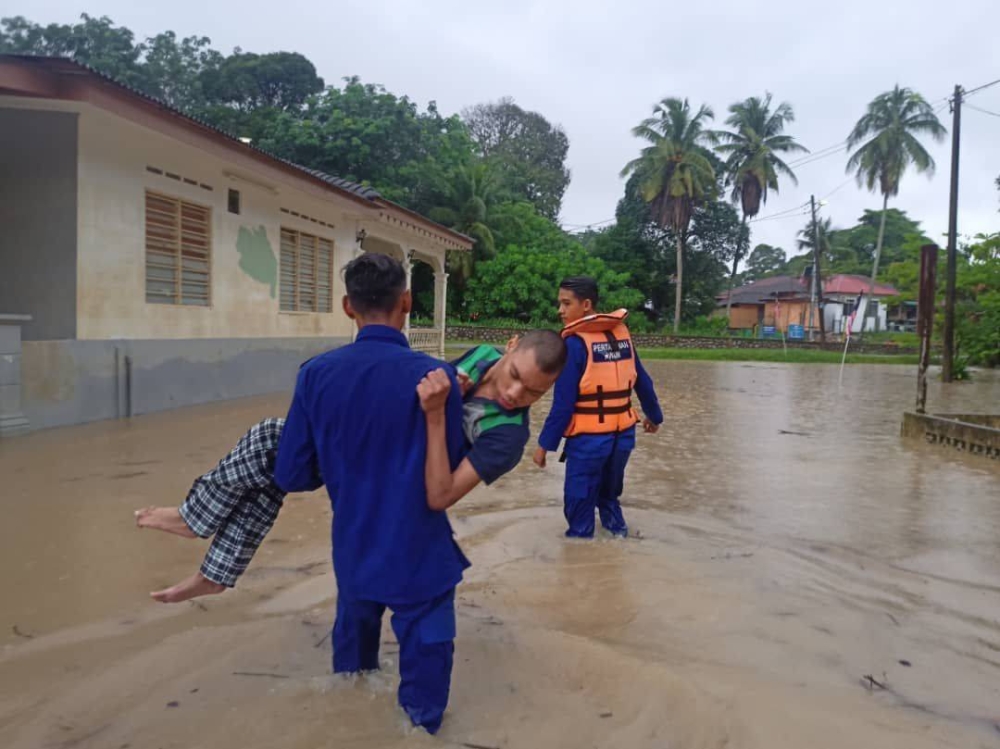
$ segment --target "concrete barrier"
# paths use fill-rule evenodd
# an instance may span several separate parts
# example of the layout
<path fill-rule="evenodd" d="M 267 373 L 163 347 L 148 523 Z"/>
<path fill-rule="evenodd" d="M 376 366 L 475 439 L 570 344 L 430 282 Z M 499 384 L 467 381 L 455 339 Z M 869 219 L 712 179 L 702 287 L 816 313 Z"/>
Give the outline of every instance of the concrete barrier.
<path fill-rule="evenodd" d="M 993 460 L 1000 460 L 1000 416 L 995 415 L 940 414 L 934 415 L 905 412 L 901 432 L 904 438 L 924 441 L 928 444 Z"/>

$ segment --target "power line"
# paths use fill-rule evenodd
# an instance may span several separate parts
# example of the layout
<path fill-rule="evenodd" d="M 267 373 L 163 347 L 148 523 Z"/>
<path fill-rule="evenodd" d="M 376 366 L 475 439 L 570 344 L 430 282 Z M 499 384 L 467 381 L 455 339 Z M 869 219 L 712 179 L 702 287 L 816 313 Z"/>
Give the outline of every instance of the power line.
<path fill-rule="evenodd" d="M 804 215 L 805 210 L 808 208 L 808 203 L 804 203 L 796 207 L 758 218 L 751 219 L 748 223 L 756 223 L 766 221 L 793 217 L 799 215 Z"/>
<path fill-rule="evenodd" d="M 831 149 L 824 152 L 819 152 L 801 160 L 787 165 L 790 167 L 799 167 L 823 160 L 832 156 L 840 155 L 843 149 L 846 145 L 846 140 Z"/>
<path fill-rule="evenodd" d="M 563 224 L 562 228 L 566 229 L 581 230 L 593 228 L 616 221 L 616 218 L 612 217 L 604 220 L 587 224 Z"/>
<path fill-rule="evenodd" d="M 1000 118 L 1000 113 L 995 112 L 978 107 L 973 105 L 966 102 L 963 102 L 968 108 L 979 112 L 985 114 Z"/>
<path fill-rule="evenodd" d="M 969 96 L 996 85 L 1000 83 L 1000 78 L 991 82 L 977 87 L 972 89 L 963 91 L 963 97 L 967 98 Z"/>
<path fill-rule="evenodd" d="M 856 180 L 854 176 L 848 178 L 843 182 L 835 188 L 825 195 L 820 198 L 821 201 L 831 196 L 840 190 L 848 184 Z"/>
<path fill-rule="evenodd" d="M 789 163 L 788 166 L 793 167 L 815 161 L 838 152 L 842 148 L 846 145 L 846 141 L 840 141 L 840 142 L 827 147 L 818 151 L 807 154 Z"/>

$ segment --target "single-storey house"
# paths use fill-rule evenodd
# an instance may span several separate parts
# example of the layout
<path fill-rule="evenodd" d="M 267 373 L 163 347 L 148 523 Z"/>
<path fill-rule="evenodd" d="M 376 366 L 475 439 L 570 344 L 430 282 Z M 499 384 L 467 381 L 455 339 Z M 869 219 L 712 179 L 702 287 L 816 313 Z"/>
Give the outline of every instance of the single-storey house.
<path fill-rule="evenodd" d="M 822 304 L 813 305 L 811 298 L 810 278 L 807 274 L 801 277 L 778 275 L 756 281 L 733 289 L 729 328 L 733 330 L 750 330 L 770 326 L 787 332 L 789 325 L 799 325 L 806 331 L 819 331 L 819 308 L 823 310 L 826 333 L 842 334 L 847 321 L 857 306 L 862 293 L 870 289 L 870 280 L 860 276 L 844 274 L 834 274 L 822 281 Z M 875 283 L 874 302 L 866 307 L 865 331 L 887 330 L 887 303 L 900 294 L 891 285 Z M 714 315 L 724 315 L 727 301 L 727 293 L 722 293 L 716 297 L 717 305 Z M 853 332 L 861 331 L 861 320 L 856 320 Z"/>
<path fill-rule="evenodd" d="M 226 398 L 291 389 L 299 363 L 318 353 L 350 341 L 355 330 L 339 304 L 344 291 L 339 269 L 360 252 L 380 252 L 398 257 L 409 271 L 416 261 L 431 265 L 435 280 L 434 329 L 408 330 L 413 345 L 443 356 L 445 330 L 446 252 L 471 250 L 472 240 L 385 199 L 370 188 L 282 160 L 75 62 L 66 59 L 0 55 L 0 307 L 0 430 L 47 427 L 131 415 Z"/>
<path fill-rule="evenodd" d="M 859 275 L 840 274 L 832 276 L 823 282 L 827 330 L 834 333 L 843 333 L 846 321 L 857 307 L 862 295 L 867 295 L 871 290 L 871 278 Z M 887 309 L 892 300 L 899 296 L 899 292 L 891 285 L 876 282 L 873 295 L 873 300 L 866 305 L 864 327 L 865 332 L 888 330 Z M 856 333 L 861 331 L 861 320 L 856 318 L 852 331 Z"/>
<path fill-rule="evenodd" d="M 733 289 L 729 328 L 733 330 L 760 330 L 765 327 L 772 327 L 787 332 L 789 325 L 800 325 L 805 330 L 818 329 L 819 324 L 817 307 L 810 316 L 811 301 L 808 283 L 800 278 L 780 275 L 759 280 Z M 715 315 L 725 315 L 727 303 L 727 293 L 717 295 Z"/>

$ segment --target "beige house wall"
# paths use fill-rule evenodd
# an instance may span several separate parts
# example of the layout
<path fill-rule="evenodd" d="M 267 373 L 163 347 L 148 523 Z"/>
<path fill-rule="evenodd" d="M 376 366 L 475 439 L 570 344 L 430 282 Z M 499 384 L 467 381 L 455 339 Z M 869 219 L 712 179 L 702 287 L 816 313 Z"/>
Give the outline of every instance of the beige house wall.
<path fill-rule="evenodd" d="M 441 274 L 447 249 L 436 241 L 433 232 L 380 207 L 369 207 L 264 165 L 257 169 L 246 159 L 230 159 L 213 143 L 200 148 L 188 138 L 180 140 L 106 110 L 79 102 L 0 97 L 0 106 L 73 112 L 79 115 L 77 286 L 77 340 L 350 337 L 353 323 L 341 311 L 340 300 L 344 292 L 340 270 L 361 249 L 356 237 L 361 228 L 367 233 L 364 249 L 429 263 Z M 148 190 L 211 208 L 211 304 L 207 307 L 147 303 L 145 291 L 145 195 Z M 277 269 L 272 284 L 260 278 L 260 242 L 264 237 L 278 269 L 282 226 L 329 239 L 334 243 L 333 311 L 329 313 L 281 312 Z M 241 211 L 238 216 L 228 212 L 228 189 L 240 191 Z M 166 176 L 166 172 L 182 177 L 180 181 Z M 148 166 L 165 174 L 151 173 Z"/>

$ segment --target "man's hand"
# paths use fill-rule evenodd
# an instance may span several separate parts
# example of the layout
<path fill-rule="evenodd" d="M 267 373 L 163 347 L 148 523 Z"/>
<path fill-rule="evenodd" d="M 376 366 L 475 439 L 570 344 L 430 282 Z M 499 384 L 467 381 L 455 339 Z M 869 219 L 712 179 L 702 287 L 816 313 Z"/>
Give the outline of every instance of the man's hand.
<path fill-rule="evenodd" d="M 429 415 L 433 413 L 439 413 L 444 411 L 451 386 L 451 382 L 443 367 L 429 372 L 420 382 L 417 387 L 417 392 L 422 409 Z"/>
<path fill-rule="evenodd" d="M 535 452 L 533 456 L 533 460 L 536 465 L 541 468 L 546 468 L 546 458 L 547 452 L 543 447 L 538 447 Z"/>
<path fill-rule="evenodd" d="M 654 423 L 648 418 L 644 418 L 642 423 L 643 429 L 645 433 L 654 434 L 660 429 L 660 425 Z"/>
<path fill-rule="evenodd" d="M 461 390 L 463 397 L 467 394 L 472 387 L 473 384 L 471 379 L 468 374 L 460 370 L 457 370 L 456 378 Z"/>

